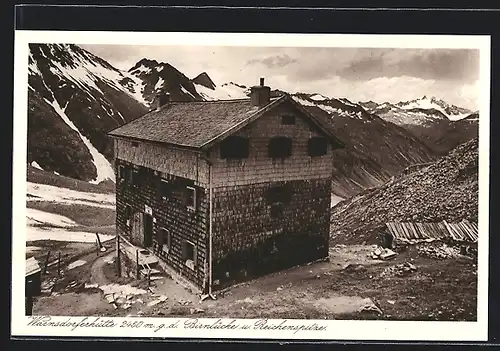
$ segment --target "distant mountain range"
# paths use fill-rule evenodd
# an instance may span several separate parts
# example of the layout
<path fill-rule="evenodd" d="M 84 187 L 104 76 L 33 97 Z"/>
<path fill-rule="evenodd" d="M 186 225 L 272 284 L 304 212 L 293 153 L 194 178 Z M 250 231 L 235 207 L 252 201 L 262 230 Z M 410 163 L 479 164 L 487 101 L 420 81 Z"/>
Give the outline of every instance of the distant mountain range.
<path fill-rule="evenodd" d="M 156 92 L 161 89 L 170 93 L 172 101 L 193 101 L 244 98 L 249 94 L 249 87 L 231 81 L 218 86 L 205 71 L 190 79 L 170 64 L 143 58 L 127 71 L 118 70 L 106 61 L 75 45 L 43 44 L 31 44 L 29 61 L 28 142 L 28 164 L 34 167 L 70 177 L 95 183 L 106 180 L 114 181 L 111 163 L 113 155 L 112 143 L 106 135 L 108 131 L 144 114 L 155 101 Z M 335 160 L 334 193 L 343 198 L 349 197 L 365 189 L 382 184 L 388 179 L 410 165 L 429 162 L 461 143 L 477 136 L 478 114 L 434 98 L 425 97 L 411 101 L 394 104 L 370 102 L 356 103 L 344 98 L 331 98 L 318 93 L 311 94 L 288 92 L 301 104 L 333 127 L 340 139 L 346 143 L 346 149 L 337 151 Z M 286 92 L 274 90 L 272 95 L 279 95 Z"/>
<path fill-rule="evenodd" d="M 432 97 L 422 96 L 424 97 L 409 101 L 405 101 L 393 104 L 387 102 L 379 104 L 372 101 L 358 103 L 362 106 L 369 112 L 377 115 L 385 120 L 401 126 L 411 132 L 422 140 L 440 155 L 444 155 L 458 145 L 469 140 L 478 134 L 478 111 L 473 111 L 453 105 L 451 105 L 442 100 Z"/>

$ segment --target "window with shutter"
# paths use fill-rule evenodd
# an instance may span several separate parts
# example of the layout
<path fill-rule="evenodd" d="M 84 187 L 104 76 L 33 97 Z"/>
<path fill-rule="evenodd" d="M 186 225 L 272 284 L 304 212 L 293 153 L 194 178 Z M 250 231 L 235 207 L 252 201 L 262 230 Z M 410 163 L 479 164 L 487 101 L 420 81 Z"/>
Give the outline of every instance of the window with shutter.
<path fill-rule="evenodd" d="M 318 156 L 322 156 L 326 154 L 327 154 L 328 148 L 327 139 L 323 137 L 313 137 L 308 140 L 308 155 L 312 157 Z"/>
<path fill-rule="evenodd" d="M 249 154 L 249 139 L 244 137 L 236 136 L 230 136 L 223 140 L 220 145 L 220 159 L 241 159 L 248 158 Z"/>
<path fill-rule="evenodd" d="M 196 190 L 194 187 L 188 186 L 186 187 L 185 196 L 185 201 L 186 205 L 189 210 L 194 211 L 196 210 Z"/>
<path fill-rule="evenodd" d="M 287 137 L 275 137 L 270 139 L 268 145 L 268 153 L 269 157 L 274 158 L 283 158 L 288 157 L 292 155 L 292 139 Z"/>
<path fill-rule="evenodd" d="M 172 197 L 172 185 L 165 179 L 161 179 L 159 189 L 159 194 L 161 199 L 163 200 L 167 200 L 167 199 Z"/>

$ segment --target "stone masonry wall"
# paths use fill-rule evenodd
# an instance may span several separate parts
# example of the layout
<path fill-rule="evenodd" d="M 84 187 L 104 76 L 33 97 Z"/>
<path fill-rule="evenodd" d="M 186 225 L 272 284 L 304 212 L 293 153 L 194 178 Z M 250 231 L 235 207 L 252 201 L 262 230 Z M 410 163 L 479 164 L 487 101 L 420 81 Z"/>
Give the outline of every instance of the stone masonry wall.
<path fill-rule="evenodd" d="M 205 288 L 207 243 L 208 213 L 208 191 L 203 187 L 197 186 L 193 180 L 188 179 L 169 174 L 164 174 L 142 167 L 137 167 L 141 175 L 136 185 L 131 185 L 117 178 L 116 189 L 116 221 L 117 231 L 123 235 L 135 245 L 143 247 L 143 238 L 134 231 L 135 225 L 132 220 L 141 217 L 136 213 L 145 213 L 145 205 L 152 209 L 153 225 L 153 242 L 152 247 L 159 257 L 166 261 L 168 265 L 181 275 L 192 282 L 201 289 Z M 193 267 L 188 267 L 183 259 L 183 246 L 186 240 L 195 244 L 196 250 L 196 259 Z M 184 192 L 187 186 L 194 186 L 196 190 L 196 207 L 194 211 L 188 209 L 183 201 Z M 171 233 L 171 246 L 168 252 L 158 249 L 158 237 L 160 228 L 164 228 Z M 168 184 L 170 184 L 171 194 L 164 200 L 160 194 L 161 182 L 162 177 L 168 180 Z M 115 164 L 117 175 L 119 166 L 129 169 L 135 167 L 127 161 L 116 159 Z M 127 206 L 130 206 L 130 224 L 127 226 Z"/>
<path fill-rule="evenodd" d="M 330 214 L 330 201 L 331 185 L 330 178 L 300 180 L 281 182 L 272 182 L 241 186 L 228 186 L 214 189 L 213 228 L 213 270 L 214 290 L 219 289 L 237 282 L 298 265 L 328 257 Z M 268 188 L 281 185 L 290 188 L 290 197 L 282 206 L 282 215 L 277 218 L 272 218 L 273 206 L 267 198 Z"/>

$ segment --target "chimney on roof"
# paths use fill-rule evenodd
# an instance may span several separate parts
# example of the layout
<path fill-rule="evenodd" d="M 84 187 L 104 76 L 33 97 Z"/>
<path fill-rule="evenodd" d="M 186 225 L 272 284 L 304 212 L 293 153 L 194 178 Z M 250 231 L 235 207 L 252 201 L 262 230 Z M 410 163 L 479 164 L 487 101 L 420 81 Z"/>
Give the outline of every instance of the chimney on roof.
<path fill-rule="evenodd" d="M 160 90 L 156 95 L 156 108 L 157 110 L 161 109 L 164 105 L 167 105 L 170 101 L 170 95 L 169 93 L 162 90 Z"/>
<path fill-rule="evenodd" d="M 270 101 L 270 87 L 264 85 L 264 78 L 260 78 L 260 85 L 251 87 L 250 98 L 251 96 L 251 101 L 252 105 L 257 106 L 262 106 L 267 105 Z"/>

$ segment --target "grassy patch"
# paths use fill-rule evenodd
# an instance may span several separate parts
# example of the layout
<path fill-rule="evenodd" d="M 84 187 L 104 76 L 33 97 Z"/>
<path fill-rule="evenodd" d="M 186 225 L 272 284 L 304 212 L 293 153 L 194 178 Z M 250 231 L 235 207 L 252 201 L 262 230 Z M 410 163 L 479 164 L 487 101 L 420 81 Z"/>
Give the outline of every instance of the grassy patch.
<path fill-rule="evenodd" d="M 27 202 L 27 207 L 64 216 L 69 218 L 83 226 L 90 227 L 100 227 L 113 226 L 115 223 L 115 210 L 113 209 L 76 204 L 65 204 L 46 202 Z"/>

